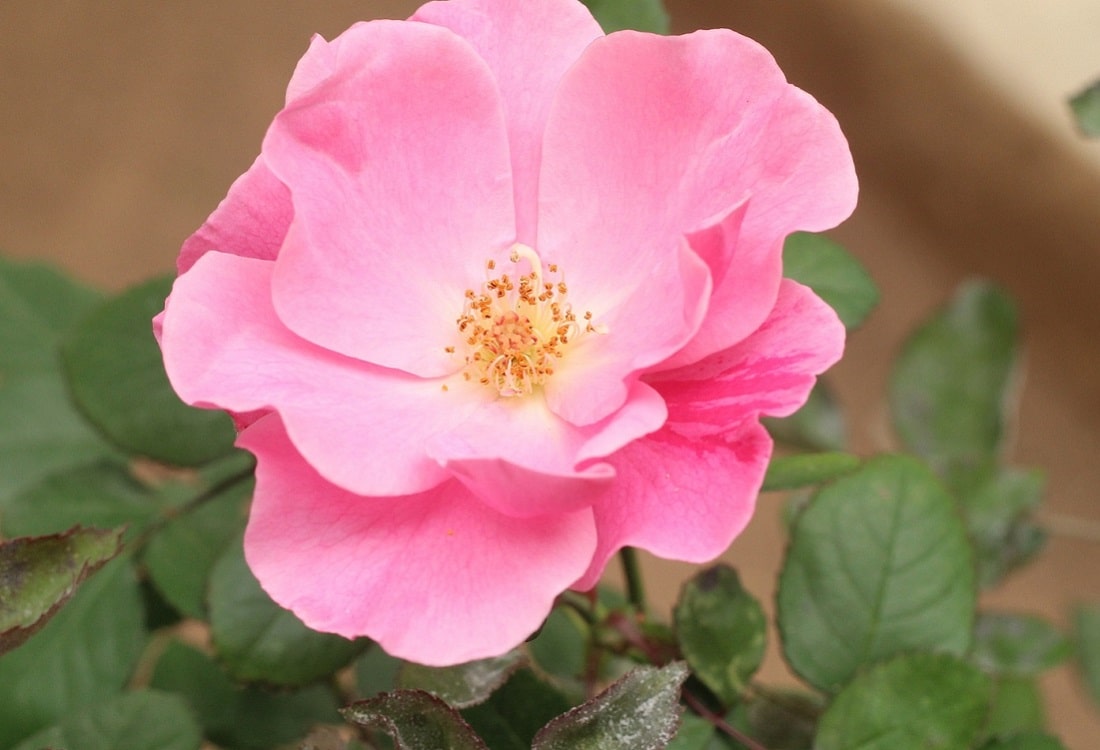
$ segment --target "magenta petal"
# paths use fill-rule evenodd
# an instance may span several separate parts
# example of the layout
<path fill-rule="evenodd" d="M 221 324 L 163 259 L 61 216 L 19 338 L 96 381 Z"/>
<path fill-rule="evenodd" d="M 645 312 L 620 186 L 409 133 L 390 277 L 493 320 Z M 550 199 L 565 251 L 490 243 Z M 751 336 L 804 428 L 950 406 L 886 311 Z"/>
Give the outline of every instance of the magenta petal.
<path fill-rule="evenodd" d="M 448 0 L 444 2 L 431 2 L 420 8 L 411 19 L 447 27 L 470 42 L 492 70 L 503 99 L 509 134 L 515 195 L 518 241 L 534 246 L 538 183 L 543 133 L 551 102 L 561 77 L 593 40 L 604 34 L 585 6 L 570 0 Z"/>
<path fill-rule="evenodd" d="M 314 343 L 358 359 L 424 376 L 441 376 L 456 369 L 454 359 L 444 351 L 459 339 L 455 321 L 462 310 L 464 289 L 480 287 L 488 258 L 501 258 L 516 237 L 507 135 L 501 101 L 492 73 L 467 42 L 448 30 L 428 24 L 380 21 L 354 26 L 324 49 L 329 75 L 302 92 L 277 116 L 264 142 L 264 154 L 271 169 L 291 191 L 295 214 L 277 261 L 273 287 L 274 304 L 286 326 Z"/>
<path fill-rule="evenodd" d="M 675 370 L 650 375 L 646 378 L 666 400 L 669 410 L 668 428 L 686 437 L 699 437 L 725 433 L 761 415 L 787 416 L 803 404 L 818 375 L 837 361 L 843 353 L 845 330 L 834 311 L 805 286 L 784 279 L 774 309 L 760 328 L 740 343 L 694 364 Z"/>
<path fill-rule="evenodd" d="M 531 520 L 498 514 L 472 497 L 459 482 L 451 481 L 425 493 L 400 497 L 360 497 L 327 483 L 299 456 L 273 415 L 242 432 L 239 443 L 258 457 L 257 484 L 245 538 L 246 559 L 267 593 L 314 629 L 348 636 L 370 636 L 392 655 L 428 665 L 443 666 L 500 654 L 518 645 L 542 624 L 556 596 L 584 572 L 596 543 L 590 509 Z"/>
<path fill-rule="evenodd" d="M 404 494 L 426 490 L 448 478 L 443 469 L 424 452 L 429 436 L 459 424 L 478 403 L 475 397 L 444 391 L 439 381 L 426 380 L 379 368 L 321 349 L 290 332 L 277 317 L 270 301 L 271 262 L 210 252 L 177 280 L 162 320 L 161 342 L 168 376 L 183 400 L 194 405 L 219 407 L 239 414 L 270 409 L 278 411 L 299 451 L 328 480 L 360 494 Z"/>
<path fill-rule="evenodd" d="M 667 429 L 631 444 L 609 459 L 618 474 L 613 489 L 601 497 L 594 507 L 599 545 L 587 572 L 573 585 L 580 590 L 596 585 L 608 560 L 623 546 L 642 547 L 656 556 L 691 562 L 706 562 L 720 555 L 749 522 L 772 450 L 771 438 L 758 423 L 745 424 L 727 440 L 688 440 Z"/>
<path fill-rule="evenodd" d="M 249 169 L 234 182 L 225 198 L 203 225 L 183 245 L 177 260 L 178 273 L 186 272 L 205 253 L 215 251 L 247 257 L 271 260 L 277 256 L 293 214 L 289 190 L 270 172 L 262 155 L 257 158 Z"/>

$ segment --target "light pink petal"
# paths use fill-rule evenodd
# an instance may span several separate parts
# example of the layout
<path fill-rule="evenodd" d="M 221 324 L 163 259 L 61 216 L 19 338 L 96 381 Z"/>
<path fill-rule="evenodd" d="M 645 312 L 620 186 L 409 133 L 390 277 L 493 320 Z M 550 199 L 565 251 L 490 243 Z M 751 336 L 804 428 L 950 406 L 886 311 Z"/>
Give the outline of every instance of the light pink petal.
<path fill-rule="evenodd" d="M 447 27 L 470 42 L 492 69 L 503 98 L 509 134 L 514 182 L 518 241 L 534 246 L 537 209 L 538 176 L 541 157 L 542 137 L 551 102 L 561 77 L 592 41 L 603 35 L 600 27 L 582 4 L 568 0 L 448 0 L 444 2 L 431 2 L 420 8 L 411 19 Z"/>
<path fill-rule="evenodd" d="M 816 296 L 810 289 L 790 280 L 784 280 L 773 312 L 759 329 L 739 344 L 686 367 L 653 375 L 647 378 L 668 402 L 670 429 L 688 438 L 725 433 L 748 420 L 755 420 L 759 415 L 788 416 L 803 404 L 818 375 L 837 361 L 843 352 L 845 329 L 833 310 Z"/>
<path fill-rule="evenodd" d="M 177 261 L 178 272 L 184 273 L 205 253 L 213 251 L 260 259 L 273 259 L 277 256 L 293 214 L 289 190 L 269 171 L 262 153 L 247 171 L 234 182 L 225 198 L 200 229 L 184 243 Z"/>
<path fill-rule="evenodd" d="M 547 402 L 552 410 L 564 419 L 578 425 L 588 425 L 605 418 L 625 402 L 634 374 L 663 361 L 681 348 L 692 337 L 706 315 L 711 289 L 710 273 L 704 261 L 681 238 L 678 253 L 652 260 L 647 274 L 632 279 L 619 290 L 604 289 L 602 297 L 593 298 L 569 279 L 570 297 L 576 296 L 576 311 L 592 311 L 594 323 L 604 332 L 584 334 L 559 362 L 553 377 L 545 385 Z"/>
<path fill-rule="evenodd" d="M 504 514 L 523 516 L 565 512 L 589 506 L 605 491 L 615 473 L 604 463 L 591 463 L 613 453 L 631 441 L 658 430 L 668 416 L 664 403 L 650 386 L 635 382 L 623 407 L 602 421 L 582 428 L 560 419 L 537 397 L 493 400 L 472 412 L 464 422 L 430 440 L 428 453 L 462 480 L 477 496 Z"/>
<path fill-rule="evenodd" d="M 239 414 L 268 409 L 278 411 L 299 451 L 329 480 L 359 494 L 404 494 L 426 490 L 448 478 L 443 469 L 424 453 L 427 438 L 462 421 L 477 404 L 475 395 L 443 391 L 440 381 L 426 380 L 372 366 L 322 349 L 296 336 L 280 323 L 270 302 L 271 262 L 216 253 L 202 257 L 191 270 L 177 280 L 163 319 L 162 346 L 167 371 L 174 388 L 185 402 L 199 406 L 216 406 Z"/>
<path fill-rule="evenodd" d="M 400 497 L 361 497 L 329 484 L 300 457 L 273 415 L 253 425 L 240 436 L 239 445 L 258 455 L 257 484 L 245 538 L 246 559 L 263 587 L 276 602 L 290 609 L 311 628 L 350 637 L 369 635 L 393 656 L 439 667 L 500 654 L 518 645 L 542 624 L 556 596 L 584 572 L 596 543 L 591 509 L 531 519 L 504 516 L 479 502 L 455 480 L 424 493 Z"/>
<path fill-rule="evenodd" d="M 291 189 L 295 215 L 277 262 L 273 290 L 276 309 L 287 326 L 310 341 L 352 357 L 424 376 L 441 375 L 455 370 L 455 360 L 444 351 L 458 340 L 456 320 L 462 310 L 464 289 L 480 287 L 487 258 L 503 258 L 515 236 L 508 142 L 501 102 L 491 71 L 468 44 L 449 30 L 427 24 L 380 21 L 354 26 L 326 48 L 330 75 L 302 92 L 277 116 L 264 142 L 264 153 L 271 170 Z"/>
<path fill-rule="evenodd" d="M 596 584 L 608 561 L 623 546 L 640 547 L 660 557 L 691 562 L 706 562 L 720 555 L 749 522 L 772 450 L 772 439 L 758 423 L 748 423 L 726 439 L 688 440 L 666 429 L 627 446 L 609 460 L 618 473 L 615 485 L 594 506 L 598 537 L 598 548 L 586 573 L 573 586 L 585 590 Z"/>
<path fill-rule="evenodd" d="M 701 327 L 707 343 L 696 356 L 727 347 L 756 329 L 770 310 L 778 278 L 777 258 L 783 237 L 797 229 L 819 230 L 834 225 L 852 212 L 857 190 L 850 152 L 833 116 L 805 93 L 788 84 L 770 54 L 753 41 L 727 30 L 712 30 L 672 38 L 623 31 L 594 41 L 564 78 L 547 122 L 540 187 L 539 251 L 562 266 L 572 286 L 597 298 L 634 285 L 684 236 L 718 224 L 743 203 L 746 207 L 733 255 L 749 264 L 744 280 L 737 260 L 713 290 L 718 304 L 709 313 L 720 320 Z M 727 292 L 726 287 L 761 291 L 744 297 Z"/>

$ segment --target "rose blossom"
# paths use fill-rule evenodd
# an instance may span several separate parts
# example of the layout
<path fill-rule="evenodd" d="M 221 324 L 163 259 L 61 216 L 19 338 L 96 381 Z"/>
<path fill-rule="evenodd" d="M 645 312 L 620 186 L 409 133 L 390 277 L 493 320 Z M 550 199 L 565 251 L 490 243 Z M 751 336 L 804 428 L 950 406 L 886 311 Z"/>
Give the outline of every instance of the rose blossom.
<path fill-rule="evenodd" d="M 748 522 L 773 445 L 758 417 L 789 414 L 802 404 L 817 375 L 840 357 L 845 332 L 833 312 L 807 288 L 782 278 L 781 247 L 787 233 L 833 227 L 853 210 L 857 187 L 848 147 L 832 115 L 788 82 L 763 47 L 726 29 L 671 38 L 628 31 L 604 36 L 586 8 L 573 0 L 453 0 L 427 3 L 410 20 L 358 23 L 330 42 L 316 37 L 298 65 L 257 160 L 180 253 L 178 279 L 157 327 L 170 380 L 187 403 L 230 410 L 242 428 L 238 442 L 258 457 L 257 484 L 245 540 L 247 561 L 268 594 L 316 630 L 374 638 L 393 655 L 439 666 L 502 653 L 537 629 L 560 591 L 594 586 L 610 557 L 626 544 L 666 557 L 701 563 L 720 554 Z"/>

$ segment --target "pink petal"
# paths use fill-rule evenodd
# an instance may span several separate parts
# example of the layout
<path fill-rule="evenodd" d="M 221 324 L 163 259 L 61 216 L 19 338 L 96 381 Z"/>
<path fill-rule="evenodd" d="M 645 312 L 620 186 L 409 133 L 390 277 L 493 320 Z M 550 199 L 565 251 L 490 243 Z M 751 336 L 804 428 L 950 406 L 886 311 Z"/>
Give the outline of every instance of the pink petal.
<path fill-rule="evenodd" d="M 601 497 L 594 507 L 598 537 L 597 550 L 586 573 L 574 584 L 574 588 L 589 589 L 597 583 L 609 559 L 624 546 L 641 547 L 660 557 L 691 562 L 706 562 L 721 554 L 750 521 L 771 452 L 772 442 L 766 431 L 757 423 L 746 424 L 728 440 L 688 440 L 667 429 L 633 443 L 608 460 L 618 472 L 613 489 Z"/>
<path fill-rule="evenodd" d="M 700 333 L 706 340 L 694 357 L 725 348 L 752 332 L 765 319 L 774 299 L 782 238 L 795 229 L 824 229 L 849 215 L 856 198 L 856 182 L 849 150 L 833 116 L 802 91 L 788 84 L 769 53 L 757 44 L 728 30 L 713 30 L 675 38 L 624 32 L 595 40 L 563 80 L 547 123 L 540 186 L 539 251 L 565 268 L 571 285 L 599 297 L 636 283 L 635 279 L 649 272 L 654 261 L 685 236 L 720 223 L 742 204 L 746 206 L 733 255 L 738 259 L 715 287 L 713 303 Z M 725 290 L 758 289 L 759 293 L 746 296 Z"/>
<path fill-rule="evenodd" d="M 185 242 L 177 259 L 178 273 L 184 273 L 205 253 L 215 251 L 253 258 L 273 259 L 277 256 L 293 214 L 289 190 L 269 171 L 262 153 L 247 171 L 234 182 L 225 198 L 200 229 Z"/>
<path fill-rule="evenodd" d="M 273 291 L 276 309 L 289 328 L 316 344 L 369 362 L 425 376 L 441 375 L 455 370 L 455 360 L 444 351 L 458 340 L 456 320 L 462 309 L 464 289 L 481 285 L 487 258 L 503 258 L 515 237 L 508 143 L 502 106 L 491 71 L 466 42 L 446 29 L 419 23 L 377 21 L 352 27 L 328 47 L 330 75 L 303 92 L 276 118 L 264 142 L 264 155 L 273 172 L 291 189 L 295 215 L 276 264 Z"/>
<path fill-rule="evenodd" d="M 551 102 L 561 77 L 592 41 L 602 35 L 601 29 L 584 6 L 571 0 L 449 0 L 445 2 L 431 2 L 419 9 L 411 20 L 426 22 L 449 28 L 470 42 L 492 70 L 503 99 L 508 126 L 515 194 L 518 241 L 533 246 L 535 241 L 538 181 L 543 133 Z"/>
<path fill-rule="evenodd" d="M 426 380 L 369 365 L 322 349 L 292 334 L 279 320 L 270 302 L 271 262 L 211 252 L 199 260 L 192 269 L 177 280 L 163 319 L 162 346 L 168 377 L 183 400 L 196 406 L 214 406 L 242 414 L 263 409 L 277 410 L 297 448 L 318 471 L 330 481 L 360 494 L 380 495 L 419 492 L 439 484 L 449 475 L 424 452 L 429 436 L 459 424 L 476 405 L 483 388 L 469 394 L 443 390 L 440 381 Z"/>
<path fill-rule="evenodd" d="M 692 365 L 646 377 L 666 400 L 669 408 L 669 429 L 689 438 L 725 433 L 743 423 L 761 415 L 784 416 L 791 414 L 804 403 L 818 375 L 837 361 L 843 353 L 845 330 L 834 311 L 806 287 L 785 278 L 772 313 L 758 330 L 738 344 Z"/>
<path fill-rule="evenodd" d="M 516 516 L 530 516 L 571 511 L 591 505 L 605 490 L 615 474 L 606 463 L 591 463 L 616 451 L 633 440 L 660 429 L 667 415 L 664 403 L 653 389 L 642 383 L 635 383 L 624 406 L 600 422 L 580 428 L 559 418 L 538 398 L 500 399 L 483 405 L 456 427 L 431 439 L 427 453 L 462 480 L 472 492 L 501 513 Z"/>
<path fill-rule="evenodd" d="M 238 443 L 258 456 L 257 485 L 245 538 L 245 555 L 256 576 L 272 598 L 313 628 L 350 637 L 365 635 L 377 640 L 391 655 L 429 665 L 443 666 L 496 655 L 516 646 L 540 626 L 556 597 L 584 571 L 596 543 L 591 510 L 527 520 L 500 515 L 476 500 L 454 480 L 422 494 L 399 497 L 360 497 L 327 483 L 297 454 L 274 415 L 243 432 Z"/>

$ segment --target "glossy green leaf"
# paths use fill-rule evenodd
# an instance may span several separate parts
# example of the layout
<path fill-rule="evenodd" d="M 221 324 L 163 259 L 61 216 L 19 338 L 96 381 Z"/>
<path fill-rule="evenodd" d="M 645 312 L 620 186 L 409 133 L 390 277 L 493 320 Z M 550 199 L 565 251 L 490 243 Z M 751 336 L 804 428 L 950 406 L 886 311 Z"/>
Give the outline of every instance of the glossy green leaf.
<path fill-rule="evenodd" d="M 669 33 L 668 15 L 661 0 L 582 0 L 588 7 L 606 33 L 626 29 L 632 29 L 661 34 Z"/>
<path fill-rule="evenodd" d="M 349 664 L 370 642 L 365 640 L 349 640 L 336 635 L 317 632 L 307 628 L 293 613 L 276 605 L 262 589 L 245 562 L 239 539 L 227 548 L 215 565 L 210 576 L 208 602 L 213 643 L 220 660 L 237 680 L 285 686 L 299 686 L 318 680 Z"/>
<path fill-rule="evenodd" d="M 63 533 L 48 536 L 22 537 L 0 542 L 0 654 L 14 649 L 43 627 L 70 600 L 81 583 L 121 551 L 121 530 L 84 529 L 77 527 Z"/>
<path fill-rule="evenodd" d="M 1094 702 L 1100 707 L 1100 604 L 1091 604 L 1077 608 L 1074 618 L 1075 637 L 1081 672 Z"/>
<path fill-rule="evenodd" d="M 44 748 L 67 748 L 83 750 L 198 750 L 201 743 L 200 731 L 188 709 L 179 697 L 151 690 L 141 690 L 118 696 L 112 700 L 86 707 L 67 715 L 55 726 L 37 733 L 18 745 L 14 750 L 40 750 Z"/>
<path fill-rule="evenodd" d="M 957 490 L 988 474 L 998 461 L 1008 423 L 1012 380 L 1017 358 L 1017 315 L 1013 303 L 1003 291 L 986 282 L 972 282 L 961 287 L 952 300 L 909 338 L 895 364 L 890 385 L 890 400 L 897 432 L 909 448 L 929 461 L 938 474 Z"/>
<path fill-rule="evenodd" d="M 249 479 L 236 481 L 195 508 L 170 520 L 148 542 L 143 559 L 153 584 L 169 603 L 183 614 L 200 619 L 206 618 L 206 594 L 211 573 L 218 560 L 239 539 L 246 521 L 246 505 L 254 487 L 254 481 Z"/>
<path fill-rule="evenodd" d="M 976 595 L 970 547 L 953 502 L 928 469 L 914 459 L 885 455 L 867 462 L 862 469 L 821 490 L 797 519 L 781 576 L 778 597 L 778 620 L 786 658 L 796 672 L 821 690 L 837 691 L 862 667 L 902 651 L 933 649 L 961 655 L 970 647 Z"/>
<path fill-rule="evenodd" d="M 684 585 L 673 613 L 677 636 L 681 650 L 695 676 L 727 706 L 737 702 L 748 681 L 762 663 L 766 644 L 766 619 L 759 601 L 743 588 L 736 571 L 726 565 L 717 565 L 698 574 Z"/>
<path fill-rule="evenodd" d="M 800 409 L 790 416 L 782 418 L 764 418 L 762 422 L 774 439 L 796 448 L 815 451 L 839 451 L 844 449 L 847 444 L 847 429 L 843 414 L 838 403 L 823 381 L 819 379 L 811 391 L 807 400 Z"/>
<path fill-rule="evenodd" d="M 1066 750 L 1066 748 L 1059 740 L 1052 736 L 1041 732 L 1026 732 L 1006 738 L 999 738 L 981 746 L 980 750 Z"/>
<path fill-rule="evenodd" d="M 971 658 L 974 663 L 990 674 L 1026 676 L 1036 675 L 1065 661 L 1072 654 L 1072 647 L 1068 639 L 1046 620 L 1032 615 L 987 612 L 979 615 L 975 628 L 975 643 Z"/>
<path fill-rule="evenodd" d="M 531 744 L 538 731 L 553 718 L 571 709 L 571 703 L 553 686 L 538 677 L 529 669 L 522 669 L 513 674 L 502 688 L 494 692 L 487 701 L 462 712 L 465 719 L 493 750 L 531 750 Z"/>
<path fill-rule="evenodd" d="M 110 453 L 113 449 L 89 426 L 70 401 L 61 372 L 57 349 L 60 339 L 78 318 L 98 302 L 98 294 L 67 279 L 57 272 L 44 266 L 14 263 L 0 258 L 0 511 L 4 508 L 9 498 L 47 475 L 66 468 L 87 463 Z"/>
<path fill-rule="evenodd" d="M 821 484 L 851 473 L 860 467 L 860 458 L 849 453 L 828 452 L 800 454 L 773 458 L 769 464 L 761 491 L 782 491 L 802 488 Z"/>
<path fill-rule="evenodd" d="M 838 316 L 848 329 L 856 328 L 862 323 L 879 302 L 879 291 L 864 266 L 842 247 L 823 235 L 805 232 L 796 232 L 787 237 L 783 250 L 784 275 L 809 287 L 837 312 Z"/>
<path fill-rule="evenodd" d="M 151 682 L 152 687 L 177 694 L 183 697 L 199 720 L 205 737 L 228 750 L 264 750 L 299 740 L 315 725 L 320 723 L 339 724 L 341 720 L 333 692 L 324 686 L 314 686 L 291 692 L 271 692 L 255 687 L 242 688 L 234 684 L 210 657 L 195 649 L 174 641 L 168 645 L 156 665 Z"/>
<path fill-rule="evenodd" d="M 814 746 L 815 750 L 959 750 L 970 747 L 982 730 L 989 704 L 990 686 L 988 678 L 973 666 L 946 655 L 910 654 L 876 666 L 858 676 L 838 694 L 822 716 Z"/>
<path fill-rule="evenodd" d="M 680 689 L 689 672 L 683 663 L 675 662 L 661 668 L 642 667 L 630 672 L 596 697 L 556 718 L 539 731 L 532 744 L 532 750 L 664 750 L 679 729 L 681 709 L 679 703 Z"/>
<path fill-rule="evenodd" d="M 420 690 L 431 693 L 455 708 L 467 708 L 484 702 L 496 690 L 523 664 L 524 658 L 521 652 L 514 650 L 502 655 L 445 668 L 434 668 L 407 662 L 402 668 L 398 677 L 398 686 L 402 689 Z"/>
<path fill-rule="evenodd" d="M 1097 81 L 1071 98 L 1070 105 L 1077 122 L 1079 128 L 1085 135 L 1093 137 L 1100 137 L 1100 81 Z"/>
<path fill-rule="evenodd" d="M 991 737 L 999 737 L 1010 736 L 1023 731 L 1040 730 L 1045 727 L 1045 712 L 1041 692 L 1035 678 L 1010 676 L 1006 677 L 994 678 L 990 712 L 987 718 L 985 734 Z"/>
<path fill-rule="evenodd" d="M 397 691 L 392 693 L 385 693 L 365 701 L 358 702 L 342 710 L 344 717 L 349 721 L 365 728 L 383 730 L 393 738 L 397 750 L 488 750 L 488 746 L 478 737 L 457 711 L 433 695 L 422 691 Z"/>
<path fill-rule="evenodd" d="M 145 643 L 142 602 L 132 567 L 126 559 L 118 559 L 107 565 L 84 583 L 69 603 L 38 633 L 19 648 L 0 657 L 0 747 L 9 747 L 33 733 L 56 723 L 75 710 L 110 697 L 127 683 Z"/>
<path fill-rule="evenodd" d="M 161 278 L 137 286 L 105 302 L 84 318 L 71 332 L 62 346 L 63 363 L 74 400 L 91 421 L 113 442 L 129 452 L 150 457 L 165 463 L 188 466 L 203 464 L 231 451 L 236 435 L 230 418 L 222 412 L 196 409 L 183 404 L 169 385 L 159 349 L 153 337 L 151 320 L 161 309 L 171 286 L 171 279 Z"/>
<path fill-rule="evenodd" d="M 998 471 L 971 489 L 960 494 L 958 498 L 976 554 L 979 582 L 982 587 L 989 588 L 1000 582 L 1005 575 L 1033 558 L 1044 546 L 1047 533 L 1032 520 L 1032 513 L 1040 506 L 1045 486 L 1045 477 L 1041 472 L 1008 469 Z"/>

